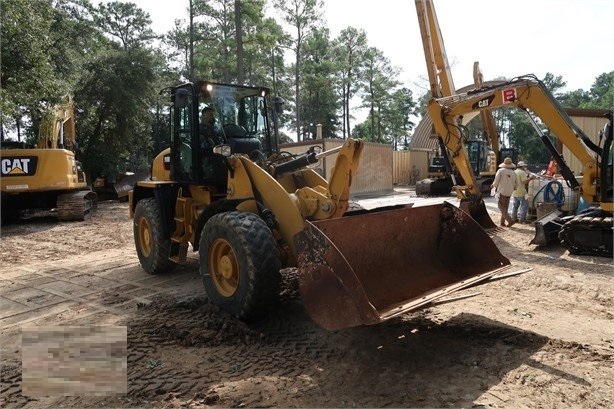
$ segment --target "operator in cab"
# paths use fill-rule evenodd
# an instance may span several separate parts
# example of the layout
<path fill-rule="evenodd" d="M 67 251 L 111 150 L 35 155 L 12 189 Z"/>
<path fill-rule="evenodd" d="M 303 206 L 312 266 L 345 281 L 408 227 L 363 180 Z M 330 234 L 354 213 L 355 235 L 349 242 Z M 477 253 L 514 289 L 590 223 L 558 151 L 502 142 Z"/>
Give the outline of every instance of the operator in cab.
<path fill-rule="evenodd" d="M 201 149 L 211 149 L 215 146 L 224 142 L 224 138 L 222 132 L 215 124 L 216 120 L 215 115 L 215 111 L 212 107 L 208 106 L 201 111 L 200 133 L 201 139 Z"/>
<path fill-rule="evenodd" d="M 213 152 L 213 147 L 220 144 L 225 143 L 225 139 L 221 129 L 215 125 L 216 120 L 214 107 L 207 106 L 201 110 L 201 118 L 199 131 L 200 135 L 200 147 L 202 158 L 202 167 L 203 177 L 209 179 L 220 179 L 218 184 L 222 184 L 226 180 L 225 171 L 225 167 Z M 216 175 L 215 169 L 224 170 Z"/>

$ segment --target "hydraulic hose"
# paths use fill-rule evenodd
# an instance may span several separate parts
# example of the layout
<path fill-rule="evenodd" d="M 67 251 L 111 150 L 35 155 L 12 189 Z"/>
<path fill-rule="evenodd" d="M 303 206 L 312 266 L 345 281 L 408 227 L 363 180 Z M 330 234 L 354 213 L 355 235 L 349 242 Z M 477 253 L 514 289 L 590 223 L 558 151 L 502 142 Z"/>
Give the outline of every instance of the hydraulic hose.
<path fill-rule="evenodd" d="M 314 152 L 310 152 L 305 155 L 299 157 L 288 161 L 276 166 L 274 172 L 274 177 L 279 177 L 286 173 L 291 172 L 309 165 L 318 162 L 317 154 Z"/>
<path fill-rule="evenodd" d="M 550 181 L 545 185 L 537 192 L 533 198 L 533 207 L 535 207 L 535 200 L 539 195 L 543 191 L 544 202 L 549 203 L 555 203 L 557 207 L 561 207 L 565 201 L 564 189 L 562 183 L 558 181 L 554 180 Z M 558 186 L 556 191 L 553 189 L 553 185 Z"/>

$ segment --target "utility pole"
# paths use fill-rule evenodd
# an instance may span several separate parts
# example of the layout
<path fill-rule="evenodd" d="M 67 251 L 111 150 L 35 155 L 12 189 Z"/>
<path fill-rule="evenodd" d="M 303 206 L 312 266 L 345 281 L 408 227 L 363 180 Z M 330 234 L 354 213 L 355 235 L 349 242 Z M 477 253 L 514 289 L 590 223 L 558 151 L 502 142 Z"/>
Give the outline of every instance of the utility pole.
<path fill-rule="evenodd" d="M 194 47 L 193 24 L 193 0 L 189 0 L 190 23 L 189 32 L 190 41 L 189 62 L 189 81 L 194 83 Z"/>
<path fill-rule="evenodd" d="M 272 47 L 271 50 L 272 71 L 272 79 L 273 91 L 273 95 L 277 96 L 276 81 L 275 62 L 275 47 Z"/>
<path fill-rule="evenodd" d="M 234 4 L 235 10 L 236 46 L 237 70 L 237 84 L 244 84 L 244 78 L 243 55 L 243 36 L 242 19 L 241 0 L 235 0 Z"/>

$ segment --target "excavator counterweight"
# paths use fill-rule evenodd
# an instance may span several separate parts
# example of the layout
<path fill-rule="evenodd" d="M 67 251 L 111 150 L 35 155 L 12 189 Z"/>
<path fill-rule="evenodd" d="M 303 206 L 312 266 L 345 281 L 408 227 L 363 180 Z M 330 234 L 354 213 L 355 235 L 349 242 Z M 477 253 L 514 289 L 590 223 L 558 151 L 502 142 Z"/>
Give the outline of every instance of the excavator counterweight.
<path fill-rule="evenodd" d="M 20 143 L 16 146 L 3 142 L 0 151 L 1 173 L 0 181 L 1 189 L 1 215 L 3 224 L 16 221 L 24 211 L 45 210 L 56 209 L 58 221 L 80 221 L 90 217 L 96 208 L 97 196 L 89 187 L 80 162 L 76 160 L 74 149 L 76 145 L 74 110 L 72 100 L 69 96 L 66 101 L 51 108 L 41 118 L 37 147 L 30 147 Z"/>

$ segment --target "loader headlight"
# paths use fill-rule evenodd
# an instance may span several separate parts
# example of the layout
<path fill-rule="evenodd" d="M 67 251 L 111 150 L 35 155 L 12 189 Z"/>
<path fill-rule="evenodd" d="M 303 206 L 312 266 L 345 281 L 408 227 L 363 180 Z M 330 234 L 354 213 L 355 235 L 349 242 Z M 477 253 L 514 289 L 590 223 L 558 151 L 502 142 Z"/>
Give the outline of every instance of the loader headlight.
<path fill-rule="evenodd" d="M 320 154 L 323 151 L 322 146 L 318 145 L 314 145 L 309 148 L 308 153 L 315 152 L 316 154 Z"/>
<path fill-rule="evenodd" d="M 218 145 L 214 147 L 213 148 L 213 153 L 227 157 L 231 156 L 231 149 L 230 145 L 222 144 L 223 145 Z"/>

